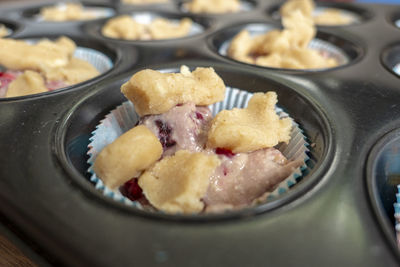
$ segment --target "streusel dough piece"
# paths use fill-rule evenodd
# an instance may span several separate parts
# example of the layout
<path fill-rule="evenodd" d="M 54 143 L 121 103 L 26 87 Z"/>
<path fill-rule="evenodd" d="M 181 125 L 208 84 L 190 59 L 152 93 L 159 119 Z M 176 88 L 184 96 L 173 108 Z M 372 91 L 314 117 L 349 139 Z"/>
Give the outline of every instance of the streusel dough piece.
<path fill-rule="evenodd" d="M 68 21 L 77 20 L 92 19 L 96 17 L 93 13 L 86 11 L 82 5 L 78 3 L 67 3 L 65 4 L 42 8 L 40 12 L 40 16 L 47 21 Z"/>
<path fill-rule="evenodd" d="M 129 81 L 122 85 L 121 90 L 126 97 L 134 104 L 136 112 L 141 116 L 152 114 L 160 114 L 167 111 L 176 105 L 191 102 L 197 105 L 209 105 L 223 100 L 225 93 L 225 85 L 223 81 L 215 72 L 213 68 L 197 68 L 192 72 L 185 66 L 181 66 L 181 73 L 163 73 L 148 69 L 136 73 Z"/>
<path fill-rule="evenodd" d="M 92 65 L 88 62 L 77 58 L 72 58 L 67 65 L 62 67 L 52 68 L 45 71 L 46 79 L 50 81 L 55 80 L 60 80 L 64 81 L 68 85 L 70 85 L 82 82 L 90 79 L 100 74 L 98 70 Z"/>
<path fill-rule="evenodd" d="M 9 69 L 19 70 L 28 69 L 40 71 L 44 71 L 46 69 L 57 67 L 61 67 L 67 65 L 76 47 L 75 43 L 70 39 L 66 37 L 62 37 L 53 42 L 49 40 L 42 40 L 35 44 L 30 44 L 22 40 L 4 39 L 0 39 L 0 65 Z"/>
<path fill-rule="evenodd" d="M 280 13 L 282 17 L 287 17 L 291 15 L 294 11 L 298 10 L 306 17 L 313 19 L 314 23 L 318 25 L 344 25 L 352 23 L 354 21 L 351 17 L 343 15 L 339 9 L 333 8 L 327 8 L 318 14 L 314 14 L 315 5 L 313 0 L 289 0 L 280 8 Z"/>
<path fill-rule="evenodd" d="M 94 165 L 94 170 L 106 186 L 112 189 L 114 189 L 131 179 L 138 176 L 146 169 L 156 162 L 161 156 L 163 149 L 159 140 L 146 126 L 140 125 L 131 129 L 122 135 L 109 145 L 102 150 L 96 159 Z"/>
<path fill-rule="evenodd" d="M 288 0 L 280 9 L 281 18 L 282 17 L 286 17 L 292 15 L 290 14 L 296 10 L 297 10 L 301 11 L 305 16 L 311 18 L 313 12 L 315 8 L 315 4 L 314 4 L 313 0 Z"/>
<path fill-rule="evenodd" d="M 314 22 L 318 25 L 329 25 L 333 26 L 338 25 L 345 25 L 350 24 L 355 20 L 351 18 L 351 17 L 343 15 L 339 9 L 330 8 L 325 10 L 321 13 L 315 16 L 314 17 Z"/>
<path fill-rule="evenodd" d="M 146 34 L 146 30 L 145 25 L 137 22 L 131 16 L 127 15 L 122 15 L 108 20 L 102 28 L 102 35 L 112 38 L 116 38 L 128 40 L 137 40 L 142 39 Z"/>
<path fill-rule="evenodd" d="M 189 34 L 192 24 L 192 20 L 188 18 L 184 18 L 178 22 L 168 20 L 168 19 L 159 18 L 155 19 L 149 24 L 143 24 L 136 21 L 132 16 L 122 15 L 108 20 L 102 29 L 102 34 L 106 37 L 129 40 L 154 40 L 183 37 Z"/>
<path fill-rule="evenodd" d="M 205 204 L 200 200 L 205 194 L 209 185 L 211 175 L 220 163 L 220 161 L 216 155 L 209 155 L 202 153 L 194 153 L 184 150 L 180 150 L 173 156 L 166 157 L 159 161 L 150 169 L 143 173 L 138 182 L 145 196 L 153 206 L 160 210 L 172 213 L 196 213 L 203 210 Z"/>
<path fill-rule="evenodd" d="M 151 36 L 151 38 L 156 40 L 159 39 L 177 38 L 186 36 L 189 34 L 192 24 L 192 20 L 188 18 L 183 18 L 179 23 L 175 23 L 171 22 L 166 19 L 158 18 L 160 19 L 155 19 L 149 26 L 149 32 Z"/>
<path fill-rule="evenodd" d="M 275 105 L 277 102 L 277 96 L 275 92 L 267 92 L 266 94 L 260 93 L 255 93 L 250 100 L 247 108 L 243 109 L 235 108 L 231 110 L 224 110 L 217 114 L 212 123 L 208 136 L 207 146 L 211 148 L 225 148 L 237 153 L 254 151 L 260 149 L 274 146 L 281 142 L 289 143 L 292 124 L 291 118 L 286 118 L 280 119 L 275 110 Z"/>
<path fill-rule="evenodd" d="M 166 3 L 170 0 L 123 0 L 121 1 L 125 4 L 133 4 L 144 5 L 149 4 L 162 3 Z"/>
<path fill-rule="evenodd" d="M 9 33 L 9 32 L 5 25 L 1 24 L 0 25 L 0 37 L 3 37 L 8 35 Z"/>
<path fill-rule="evenodd" d="M 228 50 L 228 55 L 237 60 L 247 63 L 270 67 L 280 68 L 301 69 L 316 69 L 334 67 L 338 65 L 337 59 L 327 57 L 316 50 L 308 48 L 309 44 L 314 37 L 316 32 L 312 19 L 306 16 L 299 10 L 294 10 L 290 15 L 283 17 L 282 20 L 284 26 L 284 30 L 273 30 L 261 35 L 253 37 L 245 30 L 242 31 L 234 37 Z"/>
<path fill-rule="evenodd" d="M 32 71 L 27 70 L 13 81 L 9 85 L 6 95 L 6 97 L 12 97 L 21 96 L 46 92 L 48 91 L 43 78 L 39 73 Z"/>
<path fill-rule="evenodd" d="M 195 13 L 227 13 L 238 12 L 240 9 L 240 1 L 238 0 L 192 0 L 192 2 L 185 4 L 185 8 L 187 8 L 190 12 Z"/>

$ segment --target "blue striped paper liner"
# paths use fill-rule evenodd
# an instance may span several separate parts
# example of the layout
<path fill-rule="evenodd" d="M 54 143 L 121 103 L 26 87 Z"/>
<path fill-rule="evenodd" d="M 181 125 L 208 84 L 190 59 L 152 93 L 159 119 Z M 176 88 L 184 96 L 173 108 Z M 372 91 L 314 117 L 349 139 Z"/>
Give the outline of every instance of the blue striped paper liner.
<path fill-rule="evenodd" d="M 39 14 L 34 17 L 37 21 L 55 22 L 55 23 L 59 22 L 76 21 L 81 21 L 92 20 L 109 17 L 113 16 L 116 12 L 111 8 L 103 7 L 87 6 L 83 6 L 83 10 L 94 16 L 91 18 L 84 19 L 78 20 L 56 21 L 49 20 L 49 21 L 46 20 Z M 56 6 L 60 9 L 65 9 L 66 7 L 66 3 L 58 3 Z"/>
<path fill-rule="evenodd" d="M 106 187 L 101 180 L 98 178 L 93 169 L 93 164 L 98 154 L 106 146 L 114 141 L 118 137 L 128 130 L 135 126 L 139 118 L 134 109 L 133 105 L 130 101 L 126 101 L 108 114 L 105 117 L 96 127 L 89 140 L 88 151 L 89 158 L 87 162 L 90 166 L 87 171 L 91 174 L 90 181 L 94 184 L 96 189 L 100 190 L 103 194 L 119 202 L 134 206 L 138 208 L 142 208 L 139 202 L 133 202 L 121 194 L 118 189 L 113 191 Z M 272 199 L 286 192 L 302 178 L 303 173 L 307 171 L 308 167 L 306 163 L 309 159 L 307 154 L 309 150 L 309 145 L 303 132 L 299 125 L 293 120 L 293 127 L 289 144 L 280 144 L 278 148 L 288 159 L 292 160 L 297 159 L 301 159 L 305 162 L 304 165 L 296 169 L 293 174 L 280 183 L 276 190 L 269 194 L 268 199 Z M 223 109 L 242 108 L 246 107 L 249 100 L 253 94 L 238 89 L 227 87 L 224 100 L 210 106 L 213 116 Z M 284 112 L 281 108 L 277 107 L 276 110 L 280 117 L 288 117 L 288 114 Z"/>
<path fill-rule="evenodd" d="M 397 244 L 400 249 L 400 185 L 397 185 L 397 191 L 398 193 L 396 195 L 396 203 L 394 203 L 394 211 L 395 225 Z"/>
<path fill-rule="evenodd" d="M 338 66 L 347 64 L 350 60 L 346 53 L 338 47 L 330 43 L 320 39 L 315 38 L 309 43 L 308 48 L 327 54 L 329 58 L 333 58 L 337 60 Z M 250 35 L 253 36 L 264 34 L 277 28 L 273 26 L 264 24 L 257 23 L 253 24 L 249 24 L 242 29 L 249 31 Z M 222 43 L 218 50 L 218 53 L 223 56 L 228 57 L 228 50 L 231 42 L 233 38 L 231 38 Z"/>
<path fill-rule="evenodd" d="M 391 69 L 398 75 L 400 75 L 400 63 L 398 63 Z"/>

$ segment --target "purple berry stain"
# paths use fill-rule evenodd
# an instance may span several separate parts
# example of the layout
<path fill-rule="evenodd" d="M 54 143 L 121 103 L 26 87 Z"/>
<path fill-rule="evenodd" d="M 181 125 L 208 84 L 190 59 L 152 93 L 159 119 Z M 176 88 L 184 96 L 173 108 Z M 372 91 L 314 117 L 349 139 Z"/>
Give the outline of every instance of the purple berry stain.
<path fill-rule="evenodd" d="M 155 123 L 159 130 L 159 133 L 158 133 L 160 141 L 164 149 L 168 148 L 175 145 L 176 143 L 176 141 L 171 138 L 172 129 L 171 128 L 169 125 L 161 120 L 156 120 Z"/>

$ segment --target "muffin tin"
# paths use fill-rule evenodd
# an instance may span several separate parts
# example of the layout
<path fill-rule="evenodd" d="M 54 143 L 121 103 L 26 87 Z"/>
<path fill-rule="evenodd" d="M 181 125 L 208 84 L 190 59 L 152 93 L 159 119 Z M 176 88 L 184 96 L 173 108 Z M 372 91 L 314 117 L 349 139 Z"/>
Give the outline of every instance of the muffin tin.
<path fill-rule="evenodd" d="M 400 61 L 400 29 L 394 26 L 400 6 L 351 3 L 338 6 L 358 13 L 362 19 L 357 24 L 338 27 L 318 27 L 317 37 L 341 49 L 348 59 L 348 63 L 332 69 L 313 71 L 275 69 L 250 65 L 232 60 L 220 53 L 221 46 L 239 30 L 252 24 L 280 27 L 271 12 L 281 1 L 250 1 L 252 9 L 235 14 L 223 15 L 192 14 L 181 11 L 181 1 L 158 5 L 136 6 L 104 1 L 87 1 L 88 5 L 98 5 L 114 9 L 116 14 L 131 14 L 145 12 L 173 18 L 189 16 L 203 26 L 203 31 L 192 36 L 176 39 L 153 41 L 120 41 L 101 36 L 99 29 L 107 19 L 67 22 L 38 22 L 25 15 L 49 2 L 20 2 L 4 5 L 0 10 L 0 21 L 13 31 L 11 37 L 25 39 L 66 35 L 82 46 L 94 49 L 108 56 L 113 63 L 113 68 L 92 80 L 55 92 L 10 99 L 0 99 L 0 178 L 0 219 L 14 240 L 23 240 L 36 260 L 55 265 L 78 266 L 131 266 L 252 266 L 269 264 L 276 266 L 396 266 L 400 264 L 400 254 L 397 248 L 393 204 L 396 200 L 395 158 L 399 155 L 400 107 L 399 78 L 395 67 Z M 107 198 L 89 182 L 87 147 L 92 132 L 105 115 L 126 100 L 119 87 L 140 69 L 148 68 L 175 72 L 183 63 L 193 69 L 198 66 L 212 66 L 228 86 L 251 92 L 273 90 L 277 92 L 279 104 L 302 128 L 310 144 L 309 171 L 299 183 L 273 201 L 251 208 L 217 215 L 189 216 L 145 212 Z"/>

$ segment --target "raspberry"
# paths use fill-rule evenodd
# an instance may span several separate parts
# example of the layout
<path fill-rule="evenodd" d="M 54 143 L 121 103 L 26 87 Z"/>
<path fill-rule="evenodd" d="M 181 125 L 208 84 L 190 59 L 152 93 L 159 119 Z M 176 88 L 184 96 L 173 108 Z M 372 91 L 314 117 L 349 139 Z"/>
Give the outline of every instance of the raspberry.
<path fill-rule="evenodd" d="M 203 120 L 204 118 L 202 114 L 198 112 L 196 112 L 196 118 L 200 120 Z"/>
<path fill-rule="evenodd" d="M 233 158 L 231 157 L 235 156 L 235 152 L 234 154 L 231 150 L 224 148 L 216 148 L 216 149 L 215 153 L 219 155 L 224 155 L 228 157 L 229 158 Z"/>
<path fill-rule="evenodd" d="M 123 195 L 133 201 L 135 201 L 143 197 L 142 190 L 138 184 L 138 179 L 136 178 L 134 178 L 130 180 L 123 185 L 120 190 Z"/>

